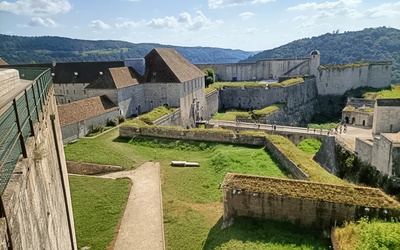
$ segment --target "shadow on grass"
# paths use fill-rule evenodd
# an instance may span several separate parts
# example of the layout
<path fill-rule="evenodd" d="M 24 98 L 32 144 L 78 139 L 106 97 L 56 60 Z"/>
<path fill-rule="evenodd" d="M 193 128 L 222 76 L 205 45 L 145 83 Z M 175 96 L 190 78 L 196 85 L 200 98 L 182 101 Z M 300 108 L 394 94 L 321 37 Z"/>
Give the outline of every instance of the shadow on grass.
<path fill-rule="evenodd" d="M 117 137 L 112 140 L 113 142 L 122 143 L 127 143 L 132 139 L 130 138 L 126 138 L 118 136 L 119 137 Z"/>
<path fill-rule="evenodd" d="M 304 228 L 300 228 L 289 223 L 278 222 L 269 220 L 262 220 L 244 217 L 236 218 L 232 226 L 228 228 L 221 230 L 222 222 L 223 218 L 221 217 L 215 225 L 210 230 L 203 248 L 205 250 L 220 248 L 234 249 L 235 247 L 244 248 L 250 247 L 252 248 L 256 247 L 258 249 L 264 247 L 282 247 L 278 249 L 293 249 L 293 247 L 297 247 L 300 249 L 330 249 L 330 239 L 323 238 L 322 232 Z"/>

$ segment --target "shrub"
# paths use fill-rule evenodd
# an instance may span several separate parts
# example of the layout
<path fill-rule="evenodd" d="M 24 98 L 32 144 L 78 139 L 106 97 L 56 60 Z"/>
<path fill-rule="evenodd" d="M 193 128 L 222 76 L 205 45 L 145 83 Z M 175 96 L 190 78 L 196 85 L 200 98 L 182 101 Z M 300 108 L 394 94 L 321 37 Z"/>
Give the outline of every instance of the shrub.
<path fill-rule="evenodd" d="M 96 133 L 100 132 L 100 133 L 104 131 L 105 129 L 106 128 L 102 125 L 98 124 L 93 124 L 95 125 L 92 125 L 90 129 L 90 133 Z"/>
<path fill-rule="evenodd" d="M 125 120 L 125 116 L 123 115 L 119 115 L 115 118 L 117 118 L 119 123 L 123 123 Z"/>
<path fill-rule="evenodd" d="M 111 126 L 115 127 L 115 126 L 119 125 L 119 121 L 118 117 L 115 117 L 113 118 L 110 119 L 109 117 L 107 120 L 107 126 Z"/>

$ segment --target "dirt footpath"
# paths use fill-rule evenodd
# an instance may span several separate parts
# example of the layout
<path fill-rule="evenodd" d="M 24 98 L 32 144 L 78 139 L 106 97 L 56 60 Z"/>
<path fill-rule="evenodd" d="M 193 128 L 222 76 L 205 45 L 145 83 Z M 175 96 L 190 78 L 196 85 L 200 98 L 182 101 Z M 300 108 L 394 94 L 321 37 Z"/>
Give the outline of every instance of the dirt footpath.
<path fill-rule="evenodd" d="M 159 163 L 149 162 L 142 165 L 136 169 L 131 171 L 124 171 L 111 173 L 102 175 L 103 177 L 114 178 L 129 177 L 132 181 L 132 186 L 126 208 L 124 213 L 114 249 L 117 250 L 143 249 L 150 250 L 165 250 L 163 222 L 162 201 L 161 184 L 160 167 Z"/>

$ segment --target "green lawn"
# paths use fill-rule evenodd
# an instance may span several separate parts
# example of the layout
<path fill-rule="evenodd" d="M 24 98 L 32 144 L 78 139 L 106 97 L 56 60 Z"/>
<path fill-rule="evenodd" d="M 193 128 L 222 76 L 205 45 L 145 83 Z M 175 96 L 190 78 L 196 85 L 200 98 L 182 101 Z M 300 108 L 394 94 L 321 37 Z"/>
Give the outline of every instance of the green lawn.
<path fill-rule="evenodd" d="M 321 245 L 327 247 L 325 239 L 320 238 L 317 234 L 292 226 L 292 230 L 284 237 L 282 231 L 288 225 L 279 223 L 272 224 L 268 221 L 255 223 L 252 219 L 243 219 L 231 228 L 224 230 L 220 230 L 223 212 L 222 191 L 219 186 L 227 172 L 232 172 L 286 178 L 281 166 L 274 158 L 261 147 L 248 147 L 224 144 L 209 143 L 138 137 L 132 140 L 118 138 L 117 131 L 111 131 L 94 139 L 81 139 L 65 148 L 67 160 L 84 161 L 116 165 L 120 165 L 127 169 L 132 169 L 147 161 L 159 161 L 161 166 L 165 237 L 167 249 L 267 249 L 322 249 Z M 182 160 L 199 162 L 201 167 L 197 168 L 170 167 L 170 160 Z M 277 235 L 272 239 L 265 239 L 266 235 Z M 247 232 L 250 225 L 253 231 Z"/>
<path fill-rule="evenodd" d="M 310 139 L 306 139 L 300 142 L 297 146 L 300 149 L 304 152 L 311 155 L 316 154 L 319 150 L 322 144 L 322 142 L 316 139 L 308 138 Z"/>
<path fill-rule="evenodd" d="M 69 176 L 69 180 L 70 186 L 74 217 L 77 242 L 79 249 L 86 246 L 94 250 L 107 249 L 114 237 L 117 224 L 123 213 L 126 202 L 128 198 L 131 184 L 130 180 L 126 179 L 121 179 L 115 180 L 90 177 L 74 176 Z"/>

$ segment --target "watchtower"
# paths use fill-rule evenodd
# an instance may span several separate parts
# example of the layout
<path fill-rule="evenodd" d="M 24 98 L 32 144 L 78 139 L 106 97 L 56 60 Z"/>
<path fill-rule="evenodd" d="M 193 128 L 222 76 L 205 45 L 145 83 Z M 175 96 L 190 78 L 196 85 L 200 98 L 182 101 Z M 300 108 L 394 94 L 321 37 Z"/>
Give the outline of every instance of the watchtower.
<path fill-rule="evenodd" d="M 318 50 L 314 49 L 310 54 L 310 75 L 311 75 L 317 76 L 318 70 L 319 65 L 320 67 L 320 52 Z"/>

